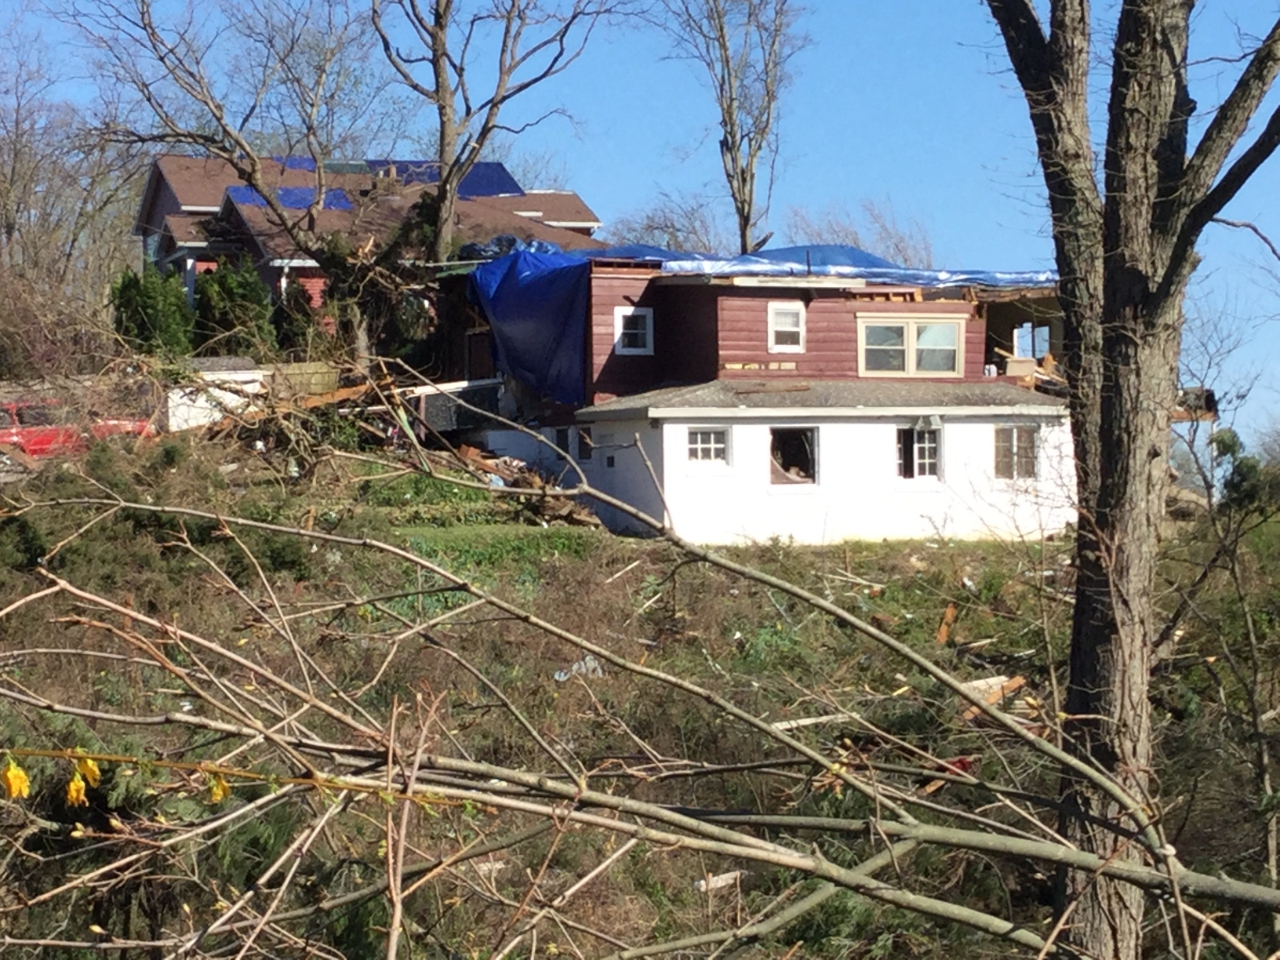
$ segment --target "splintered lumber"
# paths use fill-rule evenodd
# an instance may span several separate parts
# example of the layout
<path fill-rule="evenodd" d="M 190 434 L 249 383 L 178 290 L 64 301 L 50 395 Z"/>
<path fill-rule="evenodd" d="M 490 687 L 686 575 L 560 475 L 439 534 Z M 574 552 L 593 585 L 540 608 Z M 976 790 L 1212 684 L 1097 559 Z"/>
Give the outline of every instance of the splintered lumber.
<path fill-rule="evenodd" d="M 961 685 L 965 690 L 978 697 L 991 706 L 997 705 L 1010 695 L 1025 686 L 1027 680 L 1022 676 L 1009 677 L 1000 675 L 968 682 Z M 982 711 L 978 706 L 971 704 L 960 714 L 963 721 L 973 721 L 981 715 Z"/>
<path fill-rule="evenodd" d="M 942 645 L 946 644 L 950 638 L 951 631 L 956 621 L 958 614 L 958 607 L 955 602 L 951 602 L 947 605 L 936 634 L 936 640 L 937 644 Z"/>

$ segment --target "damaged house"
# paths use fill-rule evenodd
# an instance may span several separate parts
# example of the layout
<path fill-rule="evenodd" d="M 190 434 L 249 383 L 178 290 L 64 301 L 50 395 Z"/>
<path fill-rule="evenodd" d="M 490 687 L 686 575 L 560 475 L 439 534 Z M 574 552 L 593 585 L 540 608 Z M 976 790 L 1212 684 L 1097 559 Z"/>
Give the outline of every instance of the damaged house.
<path fill-rule="evenodd" d="M 1074 522 L 1074 460 L 1061 378 L 1052 369 L 1062 336 L 1053 274 L 952 273 L 903 269 L 855 248 L 809 246 L 717 261 L 636 248 L 548 255 L 520 251 L 483 266 L 471 276 L 472 293 L 488 321 L 495 363 L 508 382 L 508 410 L 575 458 L 595 486 L 653 516 L 666 519 L 679 535 L 703 543 L 731 543 L 780 537 L 817 545 L 853 538 L 1041 538 Z M 484 440 L 489 448 L 557 471 L 556 453 L 514 431 L 490 430 Z M 601 518 L 616 531 L 640 529 L 633 517 L 600 507 Z"/>
<path fill-rule="evenodd" d="M 189 296 L 194 297 L 196 275 L 216 269 L 219 259 L 249 257 L 270 289 L 280 298 L 295 284 L 306 290 L 312 308 L 321 307 L 327 282 L 318 265 L 295 247 L 285 231 L 268 216 L 265 201 L 254 189 L 243 184 L 229 163 L 217 159 L 164 154 L 152 162 L 132 232 L 141 239 L 144 264 L 184 276 Z M 605 246 L 591 237 L 601 222 L 576 192 L 556 190 L 524 190 L 501 162 L 479 162 L 461 182 L 455 213 L 455 232 L 461 243 L 484 243 L 500 235 L 521 241 L 554 244 L 562 250 L 593 249 Z M 438 180 L 438 164 L 424 160 L 357 160 L 326 163 L 323 170 L 324 196 L 314 227 L 318 233 L 340 235 L 354 250 L 387 239 L 411 213 L 415 201 Z M 264 173 L 282 206 L 302 217 L 314 201 L 319 179 L 314 159 L 290 157 L 263 161 Z"/>

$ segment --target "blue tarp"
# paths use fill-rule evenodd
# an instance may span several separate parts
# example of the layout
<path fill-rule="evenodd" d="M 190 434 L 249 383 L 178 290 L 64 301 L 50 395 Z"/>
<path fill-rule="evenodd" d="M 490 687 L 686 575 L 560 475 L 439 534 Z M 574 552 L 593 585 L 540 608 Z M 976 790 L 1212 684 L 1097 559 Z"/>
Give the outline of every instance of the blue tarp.
<path fill-rule="evenodd" d="M 470 291 L 491 324 L 494 360 L 498 370 L 558 402 L 575 405 L 584 403 L 584 352 L 589 294 L 590 265 L 583 257 L 564 253 L 541 253 L 519 250 L 480 266 L 470 275 Z"/>
<path fill-rule="evenodd" d="M 465 198 L 511 195 L 522 196 L 524 192 L 519 184 L 500 161 L 482 161 L 476 163 L 458 185 L 458 196 Z M 430 184 L 439 181 L 439 162 L 423 160 L 399 160 L 379 159 L 366 161 L 370 170 L 375 173 L 394 165 L 398 179 L 407 184 L 418 183 Z"/>
<path fill-rule="evenodd" d="M 313 187 L 294 186 L 290 187 L 278 187 L 275 192 L 278 201 L 284 208 L 304 210 L 310 207 L 315 197 L 316 191 Z M 233 185 L 226 189 L 226 196 L 235 203 L 247 206 L 266 207 L 266 201 L 254 188 L 246 185 Z M 339 188 L 330 188 L 325 191 L 323 208 L 331 210 L 351 210 L 355 208 L 345 191 Z"/>

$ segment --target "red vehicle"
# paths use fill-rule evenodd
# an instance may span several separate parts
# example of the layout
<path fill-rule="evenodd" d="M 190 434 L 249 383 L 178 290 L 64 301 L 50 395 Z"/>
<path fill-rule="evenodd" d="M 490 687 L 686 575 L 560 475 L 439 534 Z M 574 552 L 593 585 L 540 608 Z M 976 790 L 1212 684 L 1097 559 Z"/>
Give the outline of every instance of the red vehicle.
<path fill-rule="evenodd" d="M 78 424 L 70 409 L 59 401 L 50 399 L 0 400 L 0 444 L 11 445 L 30 457 L 41 458 L 74 455 L 87 449 L 89 439 L 100 439 L 110 436 L 124 435 L 151 436 L 154 431 L 149 421 L 144 419 L 97 419 L 85 429 Z"/>

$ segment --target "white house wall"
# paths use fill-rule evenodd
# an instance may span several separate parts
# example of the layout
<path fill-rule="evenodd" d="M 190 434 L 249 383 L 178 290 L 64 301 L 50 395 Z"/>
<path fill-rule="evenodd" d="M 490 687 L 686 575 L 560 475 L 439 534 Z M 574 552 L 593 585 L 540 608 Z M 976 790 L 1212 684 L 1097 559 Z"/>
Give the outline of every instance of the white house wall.
<path fill-rule="evenodd" d="M 663 474 L 666 497 L 675 530 L 692 541 L 717 544 L 791 538 L 800 543 L 820 544 L 855 539 L 945 537 L 966 539 L 1035 538 L 1060 530 L 1076 518 L 1072 503 L 1074 471 L 1069 429 L 1064 421 L 943 420 L 940 476 L 905 479 L 898 477 L 897 430 L 909 424 L 890 421 L 828 422 L 798 419 L 788 421 L 715 423 L 667 421 L 661 430 L 667 455 Z M 811 484 L 771 484 L 770 427 L 810 426 L 818 429 L 817 483 Z M 1038 480 L 1001 480 L 994 477 L 995 427 L 1040 422 Z M 689 426 L 723 426 L 729 428 L 729 462 L 691 461 L 686 457 Z"/>

